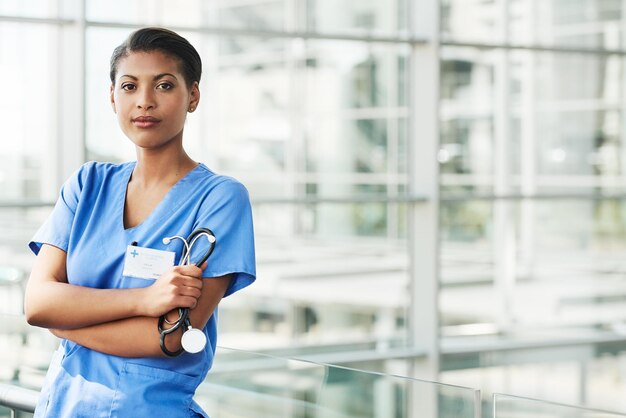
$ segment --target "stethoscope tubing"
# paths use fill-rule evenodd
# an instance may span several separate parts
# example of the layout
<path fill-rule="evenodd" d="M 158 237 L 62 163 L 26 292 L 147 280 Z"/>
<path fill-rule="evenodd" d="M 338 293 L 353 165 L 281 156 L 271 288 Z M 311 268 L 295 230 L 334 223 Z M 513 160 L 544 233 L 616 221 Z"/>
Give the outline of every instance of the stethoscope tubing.
<path fill-rule="evenodd" d="M 183 251 L 180 260 L 179 265 L 183 265 L 189 262 L 191 251 L 196 240 L 203 236 L 207 236 L 209 243 L 209 248 L 195 264 L 197 267 L 201 267 L 213 252 L 216 242 L 215 234 L 209 228 L 197 228 L 185 239 L 178 237 L 183 241 L 184 245 Z M 172 327 L 165 329 L 164 324 L 166 321 L 165 314 L 160 316 L 158 322 L 158 328 L 160 335 L 160 345 L 164 354 L 171 357 L 177 357 L 185 351 L 182 347 L 176 351 L 171 351 L 166 347 L 165 338 L 170 334 L 178 330 L 183 326 L 187 329 L 191 328 L 191 323 L 189 317 L 189 308 L 178 308 L 179 318 L 173 323 Z M 210 237 L 214 238 L 211 241 Z"/>

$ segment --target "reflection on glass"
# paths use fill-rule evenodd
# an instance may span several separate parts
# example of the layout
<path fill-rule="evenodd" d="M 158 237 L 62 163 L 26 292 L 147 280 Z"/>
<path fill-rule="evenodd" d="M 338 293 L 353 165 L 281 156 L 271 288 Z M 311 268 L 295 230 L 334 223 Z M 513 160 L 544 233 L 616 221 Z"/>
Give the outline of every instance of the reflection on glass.
<path fill-rule="evenodd" d="M 612 177 L 621 175 L 622 165 L 621 125 L 622 121 L 621 102 L 623 81 L 621 74 L 621 57 L 609 55 L 589 56 L 569 54 L 526 53 L 515 54 L 512 61 L 514 67 L 512 83 L 516 87 L 512 92 L 512 100 L 520 104 L 515 113 L 519 115 L 520 147 L 530 149 L 536 148 L 535 154 L 525 158 L 537 158 L 536 173 L 546 177 L 539 177 L 537 186 L 551 188 L 557 183 L 564 187 L 571 186 L 565 177 L 560 180 L 550 176 L 577 176 L 572 186 L 587 187 L 593 184 L 592 176 Z M 576 71 L 563 71 L 562 68 L 576 68 Z M 591 176 L 584 181 L 582 176 Z"/>
<path fill-rule="evenodd" d="M 493 185 L 494 165 L 494 152 L 495 96 L 494 71 L 500 55 L 497 51 L 484 51 L 462 48 L 445 48 L 441 51 L 444 58 L 441 64 L 441 120 L 440 125 L 441 139 L 438 157 L 443 184 L 447 186 Z"/>
<path fill-rule="evenodd" d="M 581 330 L 609 329 L 626 321 L 622 308 L 626 266 L 622 261 L 626 238 L 626 221 L 623 215 L 625 202 L 621 200 L 600 201 L 568 199 L 550 199 L 543 201 L 515 201 L 511 202 L 472 200 L 444 203 L 441 209 L 442 264 L 441 269 L 441 321 L 446 335 L 461 335 L 465 325 L 491 324 L 491 332 L 504 336 L 529 337 L 551 329 L 575 334 Z M 506 204 L 511 205 L 510 218 L 506 220 L 515 231 L 509 249 L 516 257 L 505 257 L 505 249 L 496 246 L 499 231 L 495 218 L 496 206 Z M 508 288 L 502 287 L 498 273 L 504 266 L 512 271 L 512 278 Z M 505 303 L 488 303 L 489 300 L 507 301 Z M 526 222 L 529 227 L 521 228 L 521 222 Z M 502 323 L 501 318 L 511 319 Z"/>
<path fill-rule="evenodd" d="M 207 53 L 203 58 L 207 64 L 207 72 L 203 86 L 205 94 L 201 107 L 209 121 L 206 128 L 209 133 L 202 141 L 209 143 L 218 151 L 217 160 L 221 169 L 242 173 L 259 173 L 266 178 L 285 171 L 293 158 L 289 153 L 294 141 L 294 123 L 290 111 L 293 106 L 297 106 L 292 95 L 291 75 L 289 68 L 288 42 L 284 40 L 246 37 L 220 37 L 209 41 L 217 43 L 217 49 L 204 49 Z M 213 154 L 216 150 L 207 150 Z M 279 176 L 274 176 L 275 182 Z"/>
<path fill-rule="evenodd" d="M 612 55 L 589 55 L 520 51 L 511 52 L 504 60 L 501 52 L 472 50 L 467 48 L 444 48 L 441 77 L 441 145 L 438 157 L 441 164 L 442 182 L 445 186 L 475 186 L 487 184 L 494 180 L 489 175 L 501 176 L 514 175 L 507 180 L 512 190 L 554 191 L 558 190 L 583 191 L 598 187 L 622 190 L 623 148 L 621 139 L 623 82 L 621 74 L 622 58 Z M 494 172 L 497 154 L 496 130 L 498 126 L 505 153 L 506 163 L 504 172 Z M 505 86 L 509 87 L 506 98 L 510 111 L 504 114 L 495 104 L 498 96 L 503 97 L 500 91 Z M 576 71 L 563 71 L 563 68 L 576 68 Z M 601 183 L 594 176 L 603 178 Z"/>
<path fill-rule="evenodd" d="M 479 109 L 485 108 L 493 102 L 495 93 L 494 88 L 494 68 L 497 58 L 501 55 L 496 51 L 483 51 L 475 49 L 446 47 L 442 49 L 443 59 L 441 65 L 441 96 L 443 100 L 457 101 L 474 108 L 478 105 Z"/>
<path fill-rule="evenodd" d="M 569 405 L 580 405 L 624 413 L 626 409 L 626 400 L 623 396 L 626 386 L 623 377 L 623 366 L 626 356 L 621 342 L 595 342 L 588 345 L 574 345 L 553 347 L 519 348 L 507 352 L 493 351 L 488 354 L 482 353 L 455 355 L 444 354 L 443 364 L 447 365 L 447 370 L 441 373 L 439 380 L 466 386 L 473 386 L 479 382 L 484 404 L 490 403 L 493 393 L 521 394 L 528 398 L 537 398 Z M 565 337 L 567 333 L 551 330 L 535 334 L 535 342 L 545 342 L 547 338 Z M 531 409 L 527 400 L 521 400 L 515 405 L 523 405 L 528 408 L 523 410 L 538 412 L 532 418 L 543 417 L 539 410 Z M 583 339 L 592 335 L 579 329 L 575 334 L 577 338 Z M 484 410 L 489 418 L 493 417 L 493 407 L 484 405 Z M 514 336 L 498 339 L 514 345 Z M 563 413 L 557 417 L 569 418 L 568 409 L 560 409 Z M 486 343 L 497 340 L 486 336 L 481 339 Z M 521 408 L 515 412 L 522 413 Z"/>
<path fill-rule="evenodd" d="M 326 41 L 311 41 L 306 44 L 306 84 L 309 94 L 305 97 L 307 108 L 314 112 L 329 112 L 351 108 L 372 108 L 386 106 L 393 108 L 406 105 L 406 92 L 400 89 L 407 85 L 406 80 L 408 76 L 406 62 L 408 50 L 402 47 L 354 42 Z"/>
<path fill-rule="evenodd" d="M 518 52 L 511 54 L 511 101 L 513 105 L 513 137 L 519 150 L 519 160 L 511 162 L 520 169 L 520 181 L 540 191 L 570 190 L 589 191 L 595 187 L 610 189 L 622 189 L 623 151 L 621 136 L 622 113 L 621 108 L 623 79 L 621 73 L 622 57 L 610 55 L 588 55 Z M 529 183 L 533 175 L 538 175 L 534 184 Z M 576 68 L 576 71 L 563 71 L 563 68 Z"/>
<path fill-rule="evenodd" d="M 441 6 L 442 36 L 447 41 L 487 43 L 488 44 L 509 42 L 514 44 L 597 49 L 618 49 L 623 47 L 623 33 L 624 27 L 622 22 L 623 4 L 619 1 L 601 1 L 587 0 L 577 1 L 491 0 L 487 1 L 473 0 L 443 0 Z"/>
<path fill-rule="evenodd" d="M 119 22 L 143 25 L 158 25 L 195 28 L 208 27 L 217 27 L 256 30 L 285 30 L 287 26 L 288 0 L 259 0 L 240 2 L 229 0 L 204 1 L 198 0 L 156 1 L 150 0 L 113 0 L 105 3 L 86 1 L 86 15 L 88 20 L 102 22 Z"/>
<path fill-rule="evenodd" d="M 0 78 L 3 82 L 3 92 L 0 96 L 0 113 L 2 117 L 2 138 L 0 142 L 0 195 L 3 200 L 40 199 L 46 194 L 41 188 L 51 186 L 46 179 L 52 177 L 54 162 L 48 157 L 56 155 L 55 146 L 58 139 L 56 134 L 57 114 L 46 110 L 56 109 L 57 79 L 56 67 L 58 46 L 55 41 L 60 30 L 55 26 L 0 22 Z"/>
<path fill-rule="evenodd" d="M 347 349 L 381 349 L 406 346 L 406 311 L 408 307 L 407 289 L 409 281 L 406 243 L 369 238 L 351 239 L 336 232 L 334 236 L 326 238 L 313 236 L 300 238 L 259 235 L 256 243 L 258 272 L 266 280 L 259 281 L 239 298 L 231 300 L 225 299 L 220 305 L 220 343 L 251 349 L 287 348 L 295 345 L 294 352 L 314 352 L 321 347 L 331 344 Z M 256 218 L 263 224 L 267 220 Z"/>
<path fill-rule="evenodd" d="M 540 416 L 544 418 L 613 418 L 626 417 L 626 414 L 617 413 L 590 409 L 579 407 L 564 405 L 538 400 L 498 394 L 494 394 L 494 418 L 534 418 Z"/>
<path fill-rule="evenodd" d="M 393 158 L 393 146 L 396 149 L 395 170 L 389 170 L 401 174 L 407 174 L 409 167 L 409 153 L 408 146 L 410 138 L 408 137 L 409 127 L 409 120 L 405 118 L 401 118 L 396 121 L 390 121 L 391 127 L 395 126 L 397 130 L 397 141 L 394 145 L 394 136 L 392 133 L 389 137 L 390 150 L 389 153 L 391 158 Z M 407 184 L 399 184 L 398 195 L 404 195 L 406 189 L 401 189 Z"/>
<path fill-rule="evenodd" d="M 28 276 L 35 258 L 27 245 L 29 241 L 46 218 L 52 209 L 51 207 L 43 207 L 41 208 L 4 208 L 0 210 L 0 229 L 3 234 L 3 238 L 0 242 L 0 268 L 17 269 L 22 284 L 25 284 L 25 280 Z M 20 304 L 24 296 L 7 295 L 3 290 L 2 284 L 0 281 L 0 297 L 6 297 L 0 303 L 9 306 L 13 306 L 18 303 Z M 23 312 L 12 311 L 13 314 L 22 314 Z"/>
<path fill-rule="evenodd" d="M 230 0 L 218 0 L 213 7 L 214 20 L 220 27 L 246 29 L 282 31 L 283 30 L 295 30 L 294 19 L 291 14 L 294 4 L 294 0 L 260 0 L 239 2 Z"/>
<path fill-rule="evenodd" d="M 425 381 L 306 362 L 220 348 L 216 356 L 215 364 L 206 381 L 200 387 L 195 399 L 212 415 L 223 416 L 287 417 L 298 418 L 317 416 L 326 418 L 353 417 L 372 418 L 382 416 L 432 418 L 475 418 L 474 413 L 477 409 L 478 391 L 468 388 L 437 384 Z"/>
<path fill-rule="evenodd" d="M 310 139 L 307 144 L 308 166 L 310 172 L 329 173 L 363 173 L 384 174 L 387 170 L 388 153 L 387 140 L 387 126 L 385 120 L 369 119 L 346 120 L 330 118 L 310 120 L 308 135 Z M 323 191 L 317 191 L 322 196 L 334 197 L 339 194 Z"/>
<path fill-rule="evenodd" d="M 347 0 L 304 0 L 306 4 L 307 18 L 307 29 L 312 32 L 333 33 L 342 33 L 395 36 L 406 33 L 408 25 L 408 0 L 381 1 L 377 0 L 363 0 L 358 2 Z"/>
<path fill-rule="evenodd" d="M 112 0 L 105 3 L 89 1 L 85 2 L 85 10 L 86 18 L 91 21 L 104 21 L 126 23 L 156 24 L 158 21 L 160 8 L 155 6 L 154 1 L 148 0 Z M 191 19 L 197 13 L 190 13 L 181 8 L 179 12 L 188 14 Z"/>
<path fill-rule="evenodd" d="M 0 3 L 0 15 L 24 17 L 43 18 L 64 18 L 71 17 L 77 11 L 78 0 L 31 0 L 27 1 L 19 0 L 2 0 Z"/>
<path fill-rule="evenodd" d="M 442 0 L 440 9 L 441 17 L 441 32 L 443 39 L 467 42 L 478 42 L 495 43 L 504 41 L 502 32 L 502 28 L 508 23 L 499 19 L 503 0 Z"/>
<path fill-rule="evenodd" d="M 437 157 L 439 161 L 442 174 L 460 175 L 464 174 L 475 175 L 472 180 L 477 184 L 479 176 L 491 176 L 493 172 L 493 122 L 491 118 L 469 118 L 457 118 L 447 121 L 442 121 L 441 130 L 441 143 L 439 152 Z M 444 181 L 448 184 L 454 184 L 455 176 L 445 176 Z M 455 178 L 462 181 L 462 177 Z"/>
<path fill-rule="evenodd" d="M 550 46 L 561 46 L 606 49 L 617 49 L 623 46 L 623 32 L 624 28 L 622 23 L 623 3 L 619 1 L 595 1 L 591 0 L 575 1 L 564 1 L 552 0 L 548 1 L 516 0 L 509 0 L 509 36 L 514 43 L 535 44 Z"/>

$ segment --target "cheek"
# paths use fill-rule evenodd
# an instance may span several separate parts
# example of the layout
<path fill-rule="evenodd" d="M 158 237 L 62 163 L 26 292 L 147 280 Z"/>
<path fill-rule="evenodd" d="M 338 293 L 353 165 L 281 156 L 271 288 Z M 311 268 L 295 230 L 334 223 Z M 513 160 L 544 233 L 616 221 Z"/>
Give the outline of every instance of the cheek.
<path fill-rule="evenodd" d="M 116 100 L 114 104 L 114 108 L 115 116 L 120 127 L 124 128 L 129 122 L 129 108 L 128 104 L 123 101 Z"/>
<path fill-rule="evenodd" d="M 170 110 L 170 114 L 175 115 L 175 118 L 179 121 L 184 123 L 185 120 L 187 115 L 188 106 L 186 102 L 181 102 L 174 103 L 172 106 L 169 110 Z"/>
<path fill-rule="evenodd" d="M 130 111 L 132 106 L 127 102 L 129 101 L 120 100 L 116 100 L 115 105 L 116 115 L 117 113 L 118 118 L 123 118 L 121 117 L 127 116 Z"/>

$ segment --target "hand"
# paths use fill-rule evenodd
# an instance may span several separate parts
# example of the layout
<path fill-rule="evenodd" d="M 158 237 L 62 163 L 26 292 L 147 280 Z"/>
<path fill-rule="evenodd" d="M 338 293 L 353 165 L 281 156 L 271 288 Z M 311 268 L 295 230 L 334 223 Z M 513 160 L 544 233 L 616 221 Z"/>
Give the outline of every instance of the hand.
<path fill-rule="evenodd" d="M 145 289 L 146 293 L 142 303 L 143 311 L 146 316 L 157 317 L 166 313 L 176 308 L 188 308 L 192 309 L 196 306 L 198 298 L 200 297 L 203 284 L 201 275 L 204 268 L 206 268 L 206 262 L 200 268 L 194 265 L 178 266 L 172 267 L 169 271 L 165 273 L 150 286 Z"/>

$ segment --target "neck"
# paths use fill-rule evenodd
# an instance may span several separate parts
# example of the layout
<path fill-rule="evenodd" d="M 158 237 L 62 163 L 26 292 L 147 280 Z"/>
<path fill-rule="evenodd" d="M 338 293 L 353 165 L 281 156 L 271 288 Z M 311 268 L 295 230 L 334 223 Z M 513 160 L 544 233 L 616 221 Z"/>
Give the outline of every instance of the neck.
<path fill-rule="evenodd" d="M 160 185 L 165 183 L 172 185 L 198 165 L 189 157 L 181 146 L 174 150 L 156 150 L 137 148 L 137 162 L 132 175 L 132 181 L 135 181 L 146 186 Z"/>

